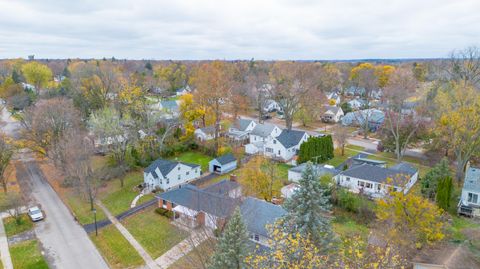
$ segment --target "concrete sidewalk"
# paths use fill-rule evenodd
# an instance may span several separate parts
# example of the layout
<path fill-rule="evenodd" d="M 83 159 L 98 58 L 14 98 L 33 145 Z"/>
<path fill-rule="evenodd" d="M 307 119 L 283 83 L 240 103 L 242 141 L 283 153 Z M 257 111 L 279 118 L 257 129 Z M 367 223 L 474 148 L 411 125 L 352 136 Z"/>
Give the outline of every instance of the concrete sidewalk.
<path fill-rule="evenodd" d="M 174 263 L 192 250 L 210 237 L 213 237 L 213 234 L 209 231 L 201 229 L 199 230 L 195 230 L 191 232 L 191 235 L 173 247 L 171 249 L 155 260 L 156 263 L 161 266 L 162 269 L 166 269 L 170 267 Z"/>
<path fill-rule="evenodd" d="M 3 268 L 8 269 L 13 269 L 13 266 L 9 250 L 9 247 L 7 237 L 5 231 L 2 217 L 0 217 L 0 251 L 1 259 L 3 266 Z"/>
<path fill-rule="evenodd" d="M 105 206 L 99 201 L 95 202 L 103 211 L 107 217 L 115 226 L 125 238 L 135 249 L 139 254 L 145 262 L 147 267 L 151 269 L 160 269 L 160 268 L 155 262 L 153 259 L 140 244 L 126 228 L 119 222 L 117 218 L 113 216 Z"/>

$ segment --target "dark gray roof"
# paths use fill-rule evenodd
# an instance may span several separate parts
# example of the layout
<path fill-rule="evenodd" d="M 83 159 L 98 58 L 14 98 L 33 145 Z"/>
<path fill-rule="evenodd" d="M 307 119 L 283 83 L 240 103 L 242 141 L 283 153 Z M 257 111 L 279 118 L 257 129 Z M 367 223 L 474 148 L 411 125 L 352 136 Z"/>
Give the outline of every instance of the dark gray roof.
<path fill-rule="evenodd" d="M 268 236 L 266 225 L 270 224 L 274 224 L 277 219 L 285 215 L 286 211 L 280 206 L 276 205 L 251 197 L 247 197 L 242 204 L 240 208 L 244 223 L 246 224 L 248 231 L 264 236 Z"/>
<path fill-rule="evenodd" d="M 237 205 L 238 201 L 227 196 L 209 192 L 198 188 L 192 185 L 188 184 L 181 188 L 168 191 L 157 195 L 157 198 L 169 201 L 174 204 L 183 206 L 190 209 L 201 212 L 205 212 L 211 215 L 224 218 L 228 217 Z"/>
<path fill-rule="evenodd" d="M 234 181 L 233 181 L 226 179 L 221 181 L 204 188 L 203 190 L 207 192 L 213 193 L 221 195 L 228 196 L 229 192 L 236 189 L 240 187 L 240 184 Z"/>
<path fill-rule="evenodd" d="M 337 106 L 326 106 L 326 108 L 325 112 L 330 111 L 334 114 L 336 115 L 341 108 Z"/>
<path fill-rule="evenodd" d="M 174 100 L 167 100 L 165 101 L 161 101 L 162 108 L 169 110 L 178 110 L 179 107 L 178 106 L 177 102 Z"/>
<path fill-rule="evenodd" d="M 211 125 L 213 126 L 209 126 L 201 128 L 199 129 L 201 130 L 206 134 L 214 135 L 215 133 L 215 126 Z"/>
<path fill-rule="evenodd" d="M 386 163 L 386 161 L 377 160 L 365 158 L 358 157 L 356 158 L 352 158 L 352 161 L 356 163 L 363 164 L 365 163 L 375 165 L 385 165 Z"/>
<path fill-rule="evenodd" d="M 356 166 L 340 173 L 343 175 L 352 177 L 380 183 L 387 183 L 387 179 L 392 179 L 394 185 L 398 185 L 400 183 L 407 183 L 403 182 L 416 173 L 417 170 L 414 168 L 416 172 L 410 171 L 402 170 L 391 168 L 385 168 L 373 165 L 367 164 L 361 164 L 363 165 Z"/>
<path fill-rule="evenodd" d="M 253 120 L 245 119 L 239 119 L 234 123 L 234 127 L 240 131 L 245 131 L 249 125 Z"/>
<path fill-rule="evenodd" d="M 411 165 L 407 163 L 403 162 L 400 163 L 395 165 L 389 168 L 392 169 L 397 170 L 408 174 L 410 175 L 414 175 L 418 170 L 418 169 Z"/>
<path fill-rule="evenodd" d="M 341 172 L 341 171 L 334 168 L 331 168 L 325 167 L 322 165 L 313 165 L 320 177 L 321 176 L 328 174 L 332 174 L 330 175 L 335 176 Z M 289 171 L 300 173 L 303 173 L 304 169 L 305 170 L 307 163 L 303 163 L 299 165 L 289 169 Z"/>
<path fill-rule="evenodd" d="M 257 124 L 252 131 L 251 134 L 263 137 L 266 137 L 270 135 L 275 127 L 275 125 L 269 124 Z"/>
<path fill-rule="evenodd" d="M 287 149 L 292 147 L 298 144 L 305 134 L 305 131 L 291 130 L 284 129 L 281 133 L 276 139 Z"/>
<path fill-rule="evenodd" d="M 158 159 L 152 163 L 146 168 L 145 168 L 144 172 L 148 173 L 152 173 L 152 175 L 156 178 L 158 178 L 158 176 L 155 172 L 156 168 L 158 168 L 164 177 L 166 175 L 180 163 L 188 166 L 193 168 L 198 167 L 201 165 L 186 163 L 176 161 L 172 161 L 163 159 Z"/>
<path fill-rule="evenodd" d="M 236 159 L 233 154 L 229 153 L 227 154 L 226 154 L 216 158 L 216 159 L 219 163 L 223 165 L 226 164 L 236 161 Z"/>

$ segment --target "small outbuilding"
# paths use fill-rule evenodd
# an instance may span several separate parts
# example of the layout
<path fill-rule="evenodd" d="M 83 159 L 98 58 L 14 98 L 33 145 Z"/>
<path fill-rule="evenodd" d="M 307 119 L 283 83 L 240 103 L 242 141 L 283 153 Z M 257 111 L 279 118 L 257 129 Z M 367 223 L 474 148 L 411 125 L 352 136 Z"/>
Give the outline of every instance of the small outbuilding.
<path fill-rule="evenodd" d="M 237 161 L 233 154 L 229 153 L 228 153 L 210 161 L 209 164 L 209 171 L 212 173 L 224 174 L 229 172 L 237 168 Z"/>

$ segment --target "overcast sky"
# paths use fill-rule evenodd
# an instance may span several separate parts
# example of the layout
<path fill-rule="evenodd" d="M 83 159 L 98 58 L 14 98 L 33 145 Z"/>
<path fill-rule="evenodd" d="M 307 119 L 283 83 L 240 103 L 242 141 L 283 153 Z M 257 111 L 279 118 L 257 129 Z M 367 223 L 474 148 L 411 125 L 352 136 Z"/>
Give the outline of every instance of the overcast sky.
<path fill-rule="evenodd" d="M 480 45 L 480 0 L 332 0 L 328 1 L 292 0 L 240 0 L 156 1 L 134 0 L 127 1 L 113 0 L 109 1 L 97 0 L 78 1 L 68 0 L 0 0 L 0 58 L 25 57 L 33 53 L 36 58 L 94 58 L 110 57 L 134 59 L 351 59 L 380 58 L 421 58 L 446 57 L 451 50 L 472 45 Z"/>

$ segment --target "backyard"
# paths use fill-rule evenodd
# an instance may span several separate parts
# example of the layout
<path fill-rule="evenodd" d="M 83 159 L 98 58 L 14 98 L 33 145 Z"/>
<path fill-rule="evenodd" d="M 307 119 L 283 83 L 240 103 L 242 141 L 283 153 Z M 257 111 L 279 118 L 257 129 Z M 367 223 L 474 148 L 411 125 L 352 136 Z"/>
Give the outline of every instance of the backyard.
<path fill-rule="evenodd" d="M 193 151 L 191 151 L 187 152 L 181 153 L 171 158 L 172 160 L 176 160 L 182 162 L 196 164 L 200 165 L 201 167 L 202 172 L 208 172 L 208 165 L 209 161 L 213 159 L 213 158 L 202 153 Z"/>
<path fill-rule="evenodd" d="M 10 246 L 10 252 L 12 260 L 13 266 L 16 269 L 47 269 L 49 268 L 47 263 L 42 255 L 40 251 L 39 244 L 37 240 L 30 240 L 22 242 Z"/>

